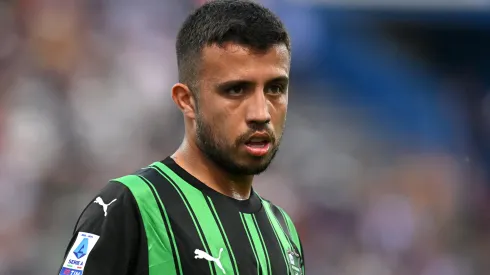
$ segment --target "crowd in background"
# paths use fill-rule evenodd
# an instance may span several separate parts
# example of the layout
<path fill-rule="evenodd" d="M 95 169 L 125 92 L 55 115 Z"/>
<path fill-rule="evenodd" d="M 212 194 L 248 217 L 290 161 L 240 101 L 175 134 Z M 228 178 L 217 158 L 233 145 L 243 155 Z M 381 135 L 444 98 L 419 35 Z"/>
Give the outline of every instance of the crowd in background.
<path fill-rule="evenodd" d="M 443 31 L 421 34 L 393 23 L 381 23 L 336 11 L 320 12 L 320 8 L 270 0 L 263 2 L 283 17 L 293 39 L 293 66 L 287 127 L 280 152 L 267 172 L 257 177 L 255 187 L 259 193 L 287 210 L 296 223 L 303 241 L 308 275 L 456 275 L 485 274 L 489 272 L 490 241 L 488 168 L 490 121 L 490 93 L 484 80 L 489 69 L 474 64 L 488 60 L 488 53 L 471 49 L 450 51 Z M 183 120 L 170 98 L 170 88 L 177 79 L 174 45 L 178 27 L 189 11 L 202 1 L 164 0 L 120 1 L 44 0 L 0 1 L 0 275 L 55 274 L 61 263 L 75 223 L 82 209 L 108 180 L 127 174 L 173 153 L 183 136 Z M 430 52 L 425 44 L 431 39 L 443 45 Z M 401 71 L 392 77 L 383 70 L 391 66 Z M 457 56 L 469 63 L 460 67 Z M 461 32 L 460 41 L 471 39 Z M 418 80 L 414 85 L 407 74 Z"/>

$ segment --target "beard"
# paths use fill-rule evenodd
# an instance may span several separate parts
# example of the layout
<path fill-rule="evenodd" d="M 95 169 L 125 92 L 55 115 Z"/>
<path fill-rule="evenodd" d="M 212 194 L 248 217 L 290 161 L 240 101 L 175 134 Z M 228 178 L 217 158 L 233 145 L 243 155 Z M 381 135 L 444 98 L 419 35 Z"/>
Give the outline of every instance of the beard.
<path fill-rule="evenodd" d="M 279 148 L 280 139 L 276 140 L 272 131 L 266 127 L 255 127 L 237 138 L 234 144 L 229 144 L 223 139 L 216 135 L 211 124 L 204 121 L 200 113 L 196 118 L 196 139 L 198 148 L 203 152 L 206 157 L 218 166 L 230 174 L 242 176 L 257 175 L 263 172 L 267 169 L 274 158 Z M 243 144 L 244 144 L 258 129 L 267 131 L 271 138 L 271 151 L 265 157 L 251 157 L 253 161 L 249 164 L 241 164 L 238 160 L 234 158 L 234 153 L 237 152 L 238 147 Z"/>

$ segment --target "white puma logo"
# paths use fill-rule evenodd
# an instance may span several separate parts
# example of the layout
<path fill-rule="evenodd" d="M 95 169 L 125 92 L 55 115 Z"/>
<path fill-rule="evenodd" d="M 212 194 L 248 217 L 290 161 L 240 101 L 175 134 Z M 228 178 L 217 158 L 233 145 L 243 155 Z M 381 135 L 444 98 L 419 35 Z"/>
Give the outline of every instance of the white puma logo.
<path fill-rule="evenodd" d="M 110 205 L 116 201 L 117 199 L 112 200 L 109 204 L 105 204 L 101 197 L 97 197 L 95 201 L 93 202 L 96 203 L 102 206 L 104 212 L 104 216 L 107 216 L 107 210 L 109 206 Z"/>
<path fill-rule="evenodd" d="M 217 258 L 215 258 L 211 256 L 205 252 L 198 249 L 195 250 L 195 259 L 204 259 L 211 262 L 215 262 L 218 267 L 222 270 L 225 275 L 226 273 L 220 261 L 221 256 L 223 249 L 224 248 L 221 248 L 219 253 L 219 257 Z"/>

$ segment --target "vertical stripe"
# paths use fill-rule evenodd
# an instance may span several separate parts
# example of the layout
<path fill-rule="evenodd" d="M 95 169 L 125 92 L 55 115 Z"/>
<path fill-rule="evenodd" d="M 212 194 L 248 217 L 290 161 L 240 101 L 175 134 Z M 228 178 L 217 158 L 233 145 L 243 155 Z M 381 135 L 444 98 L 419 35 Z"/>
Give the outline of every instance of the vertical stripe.
<path fill-rule="evenodd" d="M 160 212 L 163 214 L 162 217 L 169 240 L 171 241 L 171 248 L 175 263 L 177 273 L 182 275 L 183 271 L 182 267 L 179 253 L 177 251 L 177 247 L 175 238 L 171 225 L 168 214 L 160 198 L 157 193 L 155 188 L 153 184 L 144 177 L 140 175 L 139 177 L 144 180 L 146 184 L 150 187 L 152 193 L 156 200 L 157 200 Z"/>
<path fill-rule="evenodd" d="M 263 274 L 262 269 L 262 268 L 258 259 L 257 252 L 254 244 L 252 240 L 250 231 L 248 227 L 243 214 L 242 213 L 238 213 L 240 214 L 240 218 L 242 222 L 244 228 L 248 239 L 254 255 L 256 263 L 257 269 L 257 274 L 259 275 Z"/>
<path fill-rule="evenodd" d="M 297 253 L 299 253 L 300 257 L 300 263 L 299 263 L 302 270 L 303 275 L 305 274 L 304 254 L 302 245 L 300 240 L 299 235 L 291 219 L 287 214 L 282 208 L 276 206 L 272 206 L 279 210 L 286 224 L 287 225 L 285 230 L 288 230 L 288 237 L 289 235 L 293 239 L 292 243 L 295 244 L 294 248 Z"/>
<path fill-rule="evenodd" d="M 279 207 L 275 206 L 280 212 L 287 225 L 287 229 L 289 232 L 289 234 L 292 238 L 297 248 L 299 248 L 297 252 L 300 253 L 301 257 L 303 257 L 301 241 L 300 240 L 299 235 L 291 219 L 283 209 Z"/>
<path fill-rule="evenodd" d="M 273 213 L 270 205 L 268 201 L 262 200 L 262 202 L 266 211 L 267 216 L 276 236 L 277 237 L 280 244 L 283 256 L 288 270 L 288 275 L 289 273 L 291 268 L 287 257 L 287 249 L 291 249 L 291 245 L 284 231 L 283 231 L 279 222 Z"/>
<path fill-rule="evenodd" d="M 164 206 L 158 203 L 158 198 L 148 184 L 139 177 L 134 175 L 130 175 L 114 180 L 128 187 L 135 199 L 137 203 L 144 225 L 148 246 L 149 275 L 170 274 L 181 274 L 177 269 L 179 265 L 176 264 L 177 258 L 173 250 L 173 245 L 176 240 L 171 240 L 172 236 L 167 233 L 172 230 L 165 221 L 166 214 Z M 159 225 L 163 225 L 165 230 L 159 230 Z"/>
<path fill-rule="evenodd" d="M 268 257 L 267 249 L 263 242 L 262 236 L 255 223 L 254 219 L 253 214 L 242 214 L 244 218 L 247 227 L 252 239 L 253 247 L 255 247 L 261 268 L 261 269 L 265 275 L 271 275 L 270 271 L 270 267 Z"/>
<path fill-rule="evenodd" d="M 305 258 L 303 249 L 301 241 L 298 233 L 295 226 L 291 219 L 284 210 L 278 207 L 281 212 L 285 218 L 289 228 L 289 230 L 291 233 L 294 239 L 294 241 L 299 249 L 298 253 L 300 253 L 301 259 L 301 263 L 300 263 L 302 267 L 303 275 L 305 274 L 305 267 L 304 258 Z"/>
<path fill-rule="evenodd" d="M 210 263 L 205 260 L 195 258 L 195 253 L 196 249 L 206 251 L 200 235 L 199 229 L 196 227 L 192 216 L 180 195 L 170 182 L 164 178 L 161 174 L 154 169 L 148 169 L 139 174 L 150 181 L 154 186 L 158 195 L 165 205 L 166 210 L 170 219 L 170 224 L 176 239 L 177 249 L 179 255 L 182 263 L 182 274 L 195 274 L 212 275 Z"/>
<path fill-rule="evenodd" d="M 284 227 L 282 224 L 280 220 L 280 218 L 282 218 L 280 213 L 279 212 L 279 217 L 275 215 L 273 207 L 275 207 L 269 202 L 265 200 L 263 200 L 263 204 L 267 214 L 273 226 L 277 233 L 286 252 L 289 248 L 290 249 L 294 248 L 294 245 L 290 239 L 287 231 L 285 230 L 288 230 L 285 220 L 283 220 L 284 224 Z"/>
<path fill-rule="evenodd" d="M 222 236 L 222 237 L 225 241 L 226 248 L 228 252 L 229 256 L 232 260 L 233 262 L 233 266 L 232 266 L 234 274 L 239 274 L 237 265 L 233 250 L 232 249 L 227 236 L 225 232 L 222 224 L 219 218 L 219 216 L 217 212 L 211 199 L 212 198 L 206 197 L 206 201 L 208 204 L 209 209 L 212 210 L 212 213 L 216 223 L 219 227 L 220 232 Z"/>
<path fill-rule="evenodd" d="M 190 185 L 173 172 L 170 168 L 161 163 L 157 162 L 150 166 L 155 169 L 172 184 L 175 189 L 178 190 L 189 209 L 190 212 L 196 221 L 196 225 L 200 230 L 203 236 L 203 241 L 205 245 L 207 254 L 219 260 L 211 264 L 215 274 L 230 274 L 233 270 L 233 264 L 232 259 L 227 251 L 224 251 L 226 247 L 225 241 L 220 232 L 218 224 L 214 221 L 213 215 L 206 201 L 204 194 L 199 190 Z M 217 265 L 221 262 L 221 266 Z"/>
<path fill-rule="evenodd" d="M 233 256 L 235 258 L 237 265 L 237 271 L 241 274 L 259 274 L 259 263 L 248 233 L 241 216 L 241 214 L 238 208 L 229 198 L 218 193 L 210 192 L 206 194 L 212 199 L 212 201 L 215 209 L 219 217 L 231 247 L 234 253 Z"/>
<path fill-rule="evenodd" d="M 199 238 L 202 243 L 205 250 L 204 252 L 207 254 L 212 256 L 211 254 L 209 245 L 204 235 L 203 229 L 198 221 L 196 214 L 193 209 L 192 209 L 188 199 L 187 198 L 183 193 L 183 192 L 176 183 L 172 180 L 164 173 L 157 167 L 153 166 L 149 167 L 155 170 L 163 176 L 166 180 L 170 182 L 177 192 L 183 201 L 193 221 L 193 223 L 198 232 Z M 215 266 L 213 265 L 211 261 L 207 261 L 210 269 L 211 274 L 217 274 Z"/>
<path fill-rule="evenodd" d="M 256 228 L 260 236 L 261 244 L 263 245 L 266 255 L 267 265 L 269 274 L 272 274 L 271 267 L 271 263 L 268 250 L 261 231 L 256 219 L 255 214 L 252 214 L 253 221 Z"/>
<path fill-rule="evenodd" d="M 298 248 L 298 244 L 297 246 L 292 239 L 293 238 L 291 234 L 291 226 L 288 222 L 286 217 L 287 215 L 276 206 L 271 204 L 269 204 L 273 214 L 275 218 L 278 222 L 280 226 L 282 231 L 286 237 L 287 240 L 292 250 L 293 251 L 301 256 L 301 254 Z"/>
<path fill-rule="evenodd" d="M 285 212 L 284 210 L 276 206 L 275 206 L 279 211 L 281 215 L 283 220 L 284 220 L 286 225 L 284 229 L 285 230 L 289 231 L 287 232 L 286 233 L 294 240 L 292 240 L 298 248 L 300 245 L 298 235 L 292 222 L 289 217 Z M 298 253 L 300 253 L 299 250 Z"/>
<path fill-rule="evenodd" d="M 266 246 L 268 250 L 271 264 L 271 269 L 273 274 L 288 274 L 288 267 L 285 263 L 285 255 L 283 252 L 284 250 L 276 233 L 268 217 L 264 207 L 263 206 L 262 210 L 255 214 L 257 222 L 260 227 Z"/>

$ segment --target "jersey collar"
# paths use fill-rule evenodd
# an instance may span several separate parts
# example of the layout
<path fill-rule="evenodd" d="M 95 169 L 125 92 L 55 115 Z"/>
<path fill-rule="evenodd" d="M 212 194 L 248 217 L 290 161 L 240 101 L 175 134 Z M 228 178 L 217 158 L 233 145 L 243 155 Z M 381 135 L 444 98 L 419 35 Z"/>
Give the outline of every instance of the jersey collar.
<path fill-rule="evenodd" d="M 262 207 L 261 199 L 255 192 L 252 187 L 250 198 L 246 200 L 237 200 L 222 194 L 209 187 L 198 179 L 193 176 L 180 166 L 169 156 L 162 161 L 161 162 L 172 170 L 176 174 L 185 181 L 194 187 L 200 190 L 208 195 L 213 199 L 226 200 L 236 205 L 240 212 L 249 213 L 254 213 L 260 210 Z"/>

